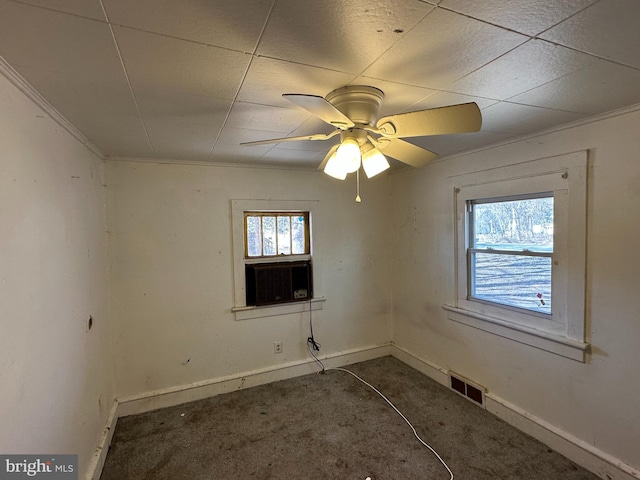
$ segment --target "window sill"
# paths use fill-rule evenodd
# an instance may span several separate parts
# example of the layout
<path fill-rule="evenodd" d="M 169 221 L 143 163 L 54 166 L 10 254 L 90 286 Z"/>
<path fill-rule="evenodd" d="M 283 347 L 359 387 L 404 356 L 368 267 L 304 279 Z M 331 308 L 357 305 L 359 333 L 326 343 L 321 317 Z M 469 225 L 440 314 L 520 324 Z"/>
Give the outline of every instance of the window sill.
<path fill-rule="evenodd" d="M 293 254 L 291 255 L 282 255 L 259 257 L 248 257 L 243 259 L 244 265 L 255 265 L 267 263 L 285 263 L 290 262 L 311 261 L 311 254 Z"/>
<path fill-rule="evenodd" d="M 444 304 L 442 308 L 447 311 L 447 317 L 451 320 L 469 326 L 528 345 L 562 356 L 584 363 L 585 352 L 589 349 L 589 344 L 567 338 L 563 336 L 548 333 L 475 312 Z"/>
<path fill-rule="evenodd" d="M 230 310 L 235 314 L 235 320 L 244 320 L 291 314 L 308 312 L 310 311 L 322 310 L 322 306 L 326 299 L 325 297 L 316 297 L 309 301 L 263 306 L 248 306 L 234 307 Z"/>

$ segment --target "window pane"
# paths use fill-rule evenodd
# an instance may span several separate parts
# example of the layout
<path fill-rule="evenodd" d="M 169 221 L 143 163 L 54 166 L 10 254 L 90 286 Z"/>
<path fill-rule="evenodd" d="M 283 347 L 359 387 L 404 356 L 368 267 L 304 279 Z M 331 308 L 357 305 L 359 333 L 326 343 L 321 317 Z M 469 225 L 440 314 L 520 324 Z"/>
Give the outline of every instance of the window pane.
<path fill-rule="evenodd" d="M 247 254 L 250 258 L 262 255 L 262 236 L 260 224 L 260 217 L 256 216 L 246 216 L 247 240 Z"/>
<path fill-rule="evenodd" d="M 475 204 L 473 209 L 474 215 L 474 235 L 472 239 L 476 248 L 489 248 L 507 250 L 546 252 L 553 252 L 553 197 Z"/>
<path fill-rule="evenodd" d="M 282 256 L 310 254 L 308 223 L 308 212 L 295 213 L 282 211 L 283 212 L 245 212 L 245 236 L 247 244 L 246 249 L 247 258 Z"/>
<path fill-rule="evenodd" d="M 302 215 L 298 216 L 292 216 L 291 219 L 292 252 L 292 254 L 303 254 L 307 253 L 305 242 L 305 217 Z"/>
<path fill-rule="evenodd" d="M 263 245 L 263 255 L 277 255 L 276 246 L 276 216 L 263 216 L 262 219 Z"/>
<path fill-rule="evenodd" d="M 291 251 L 291 233 L 290 216 L 278 216 L 277 219 L 278 248 L 278 254 L 290 255 Z"/>
<path fill-rule="evenodd" d="M 472 253 L 472 281 L 471 297 L 543 313 L 551 314 L 551 257 L 543 257 L 511 255 L 487 253 Z"/>

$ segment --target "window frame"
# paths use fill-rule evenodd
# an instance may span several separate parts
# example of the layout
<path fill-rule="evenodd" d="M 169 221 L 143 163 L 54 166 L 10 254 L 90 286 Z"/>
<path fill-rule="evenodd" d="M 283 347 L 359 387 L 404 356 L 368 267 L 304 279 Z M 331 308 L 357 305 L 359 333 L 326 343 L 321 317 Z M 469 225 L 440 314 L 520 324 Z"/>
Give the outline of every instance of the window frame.
<path fill-rule="evenodd" d="M 587 151 L 519 163 L 459 176 L 455 181 L 454 194 L 455 228 L 455 270 L 456 294 L 451 303 L 443 306 L 448 312 L 449 319 L 507 338 L 583 362 L 588 345 L 585 340 L 586 233 L 587 162 Z M 545 315 L 492 302 L 477 301 L 469 298 L 469 268 L 468 259 L 469 237 L 469 216 L 467 201 L 515 196 L 534 195 L 552 191 L 554 198 L 554 252 L 552 260 L 552 315 Z"/>
<path fill-rule="evenodd" d="M 310 216 L 308 211 L 282 211 L 263 210 L 259 211 L 244 211 L 243 214 L 244 257 L 250 264 L 257 260 L 267 259 L 281 261 L 288 261 L 292 258 L 301 259 L 306 256 L 310 258 L 311 250 L 310 223 Z M 264 255 L 264 236 L 262 239 L 262 254 L 258 256 L 249 256 L 247 222 L 247 218 L 251 216 L 257 216 L 261 217 L 268 216 L 275 216 L 276 218 L 280 216 L 300 216 L 301 214 L 305 219 L 305 252 L 298 254 L 282 254 Z"/>
<path fill-rule="evenodd" d="M 230 310 L 234 315 L 236 320 L 242 320 L 306 312 L 310 310 L 321 310 L 326 299 L 323 295 L 323 277 L 322 273 L 323 257 L 318 236 L 313 234 L 313 230 L 322 217 L 320 202 L 316 200 L 268 200 L 234 199 L 230 201 L 231 213 L 231 227 L 233 283 L 233 305 Z M 290 212 L 295 213 L 308 212 L 309 254 L 283 255 L 245 258 L 245 212 Z M 312 275 L 313 297 L 310 301 L 258 306 L 247 306 L 246 299 L 245 265 L 265 263 L 311 261 L 313 261 Z"/>
<path fill-rule="evenodd" d="M 467 225 L 467 299 L 471 301 L 486 303 L 490 305 L 497 305 L 503 308 L 512 309 L 516 312 L 524 311 L 531 315 L 538 316 L 542 318 L 548 318 L 553 313 L 548 313 L 515 305 L 497 302 L 474 295 L 475 279 L 477 270 L 472 259 L 478 253 L 483 254 L 504 255 L 520 257 L 550 258 L 551 276 L 553 280 L 553 252 L 529 250 L 505 250 L 486 248 L 477 248 L 476 243 L 475 221 L 474 206 L 524 200 L 531 200 L 547 198 L 554 199 L 554 191 L 550 192 L 541 192 L 525 194 L 467 200 L 466 205 L 468 218 Z"/>

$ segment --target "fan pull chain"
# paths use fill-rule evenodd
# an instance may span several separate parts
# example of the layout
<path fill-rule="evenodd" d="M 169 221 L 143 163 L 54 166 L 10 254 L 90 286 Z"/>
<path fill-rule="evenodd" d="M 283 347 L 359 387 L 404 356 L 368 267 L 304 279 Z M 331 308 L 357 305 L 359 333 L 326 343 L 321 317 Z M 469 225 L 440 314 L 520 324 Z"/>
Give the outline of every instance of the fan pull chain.
<path fill-rule="evenodd" d="M 359 168 L 356 172 L 357 190 L 357 194 L 355 200 L 358 204 L 359 203 L 361 202 L 361 198 L 359 194 L 360 188 L 360 179 L 359 170 L 360 172 Z"/>

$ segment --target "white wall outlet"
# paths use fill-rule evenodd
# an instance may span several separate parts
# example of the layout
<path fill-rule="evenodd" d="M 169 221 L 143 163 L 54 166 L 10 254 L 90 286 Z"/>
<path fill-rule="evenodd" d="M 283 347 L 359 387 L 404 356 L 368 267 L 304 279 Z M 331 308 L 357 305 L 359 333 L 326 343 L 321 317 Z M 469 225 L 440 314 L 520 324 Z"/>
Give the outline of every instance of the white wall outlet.
<path fill-rule="evenodd" d="M 282 353 L 282 341 L 278 340 L 279 341 L 274 341 L 274 354 Z"/>

